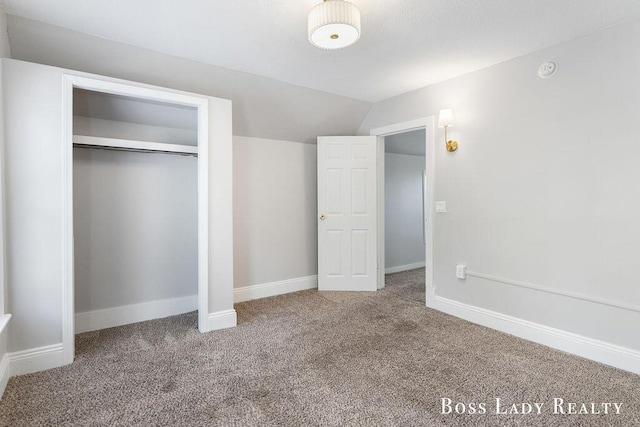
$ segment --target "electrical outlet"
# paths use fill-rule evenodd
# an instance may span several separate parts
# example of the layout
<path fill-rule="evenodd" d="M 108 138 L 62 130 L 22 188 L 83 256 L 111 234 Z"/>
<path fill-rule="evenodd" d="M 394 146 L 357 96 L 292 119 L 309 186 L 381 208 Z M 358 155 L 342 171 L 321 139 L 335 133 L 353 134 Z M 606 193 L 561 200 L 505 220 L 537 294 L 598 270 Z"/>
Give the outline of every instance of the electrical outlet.
<path fill-rule="evenodd" d="M 457 265 L 456 268 L 456 277 L 459 279 L 466 279 L 467 275 L 467 266 L 465 265 Z"/>
<path fill-rule="evenodd" d="M 436 213 L 446 213 L 447 211 L 446 201 L 436 201 L 435 204 L 436 209 Z"/>

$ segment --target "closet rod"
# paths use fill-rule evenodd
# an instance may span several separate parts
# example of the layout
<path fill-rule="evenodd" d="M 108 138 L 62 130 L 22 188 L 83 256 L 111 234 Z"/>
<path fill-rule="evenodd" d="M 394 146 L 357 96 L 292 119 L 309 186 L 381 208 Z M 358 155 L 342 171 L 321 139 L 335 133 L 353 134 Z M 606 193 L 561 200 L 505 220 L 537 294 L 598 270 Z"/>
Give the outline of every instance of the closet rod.
<path fill-rule="evenodd" d="M 82 144 L 75 144 L 74 142 L 73 146 L 77 148 L 96 149 L 100 150 L 115 151 L 133 152 L 140 153 L 163 154 L 172 155 L 176 155 L 188 157 L 198 157 L 198 153 L 190 153 L 171 151 L 154 150 L 117 147 L 101 146 Z"/>

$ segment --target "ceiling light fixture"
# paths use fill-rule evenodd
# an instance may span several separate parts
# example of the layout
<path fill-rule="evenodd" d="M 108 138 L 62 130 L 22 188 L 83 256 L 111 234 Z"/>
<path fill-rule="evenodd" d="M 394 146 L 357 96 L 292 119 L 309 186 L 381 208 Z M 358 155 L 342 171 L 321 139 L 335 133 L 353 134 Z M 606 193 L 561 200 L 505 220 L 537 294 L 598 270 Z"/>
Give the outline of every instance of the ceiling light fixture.
<path fill-rule="evenodd" d="M 314 45 L 320 48 L 327 49 L 337 49 L 349 46 L 356 42 L 360 37 L 361 30 L 360 21 L 360 13 L 355 5 L 343 0 L 323 0 L 323 2 L 314 7 L 310 12 L 308 18 L 308 29 L 309 41 Z"/>

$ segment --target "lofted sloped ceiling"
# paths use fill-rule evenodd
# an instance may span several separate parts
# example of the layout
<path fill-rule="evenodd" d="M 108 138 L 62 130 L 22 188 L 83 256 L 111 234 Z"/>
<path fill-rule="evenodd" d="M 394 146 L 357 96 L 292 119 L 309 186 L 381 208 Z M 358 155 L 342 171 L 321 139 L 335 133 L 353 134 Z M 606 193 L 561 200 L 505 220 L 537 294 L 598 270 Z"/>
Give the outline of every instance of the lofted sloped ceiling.
<path fill-rule="evenodd" d="M 352 0 L 362 11 L 363 36 L 355 45 L 336 51 L 317 49 L 306 40 L 306 13 L 321 0 L 228 1 L 122 0 L 5 0 L 11 54 L 13 58 L 226 98 L 233 101 L 233 130 L 236 135 L 314 143 L 317 135 L 355 135 L 375 102 L 485 67 L 625 21 L 640 17 L 640 0 L 502 0 L 480 1 L 458 0 Z"/>
<path fill-rule="evenodd" d="M 267 77 L 305 87 L 367 101 L 374 102 L 476 70 L 640 16 L 640 0 L 388 0 L 350 0 L 362 10 L 362 39 L 353 46 L 337 51 L 326 51 L 315 48 L 307 40 L 307 13 L 322 0 L 235 0 L 231 1 L 199 0 L 90 0 L 4 0 L 9 14 L 182 58 Z"/>
<path fill-rule="evenodd" d="M 232 100 L 234 135 L 313 143 L 318 135 L 354 135 L 373 104 L 367 102 L 286 83 L 277 80 L 159 53 L 142 48 L 91 36 L 74 31 L 31 20 L 8 15 L 7 20 L 12 58 L 32 62 L 198 93 Z"/>

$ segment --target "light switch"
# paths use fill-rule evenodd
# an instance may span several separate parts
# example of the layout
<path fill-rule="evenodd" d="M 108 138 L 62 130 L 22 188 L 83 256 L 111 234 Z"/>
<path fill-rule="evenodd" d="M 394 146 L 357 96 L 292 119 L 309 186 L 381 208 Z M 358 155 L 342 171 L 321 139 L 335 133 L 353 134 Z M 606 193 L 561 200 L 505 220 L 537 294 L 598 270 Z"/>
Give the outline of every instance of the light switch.
<path fill-rule="evenodd" d="M 437 201 L 435 202 L 436 208 L 436 212 L 439 213 L 445 213 L 447 212 L 446 201 Z"/>

